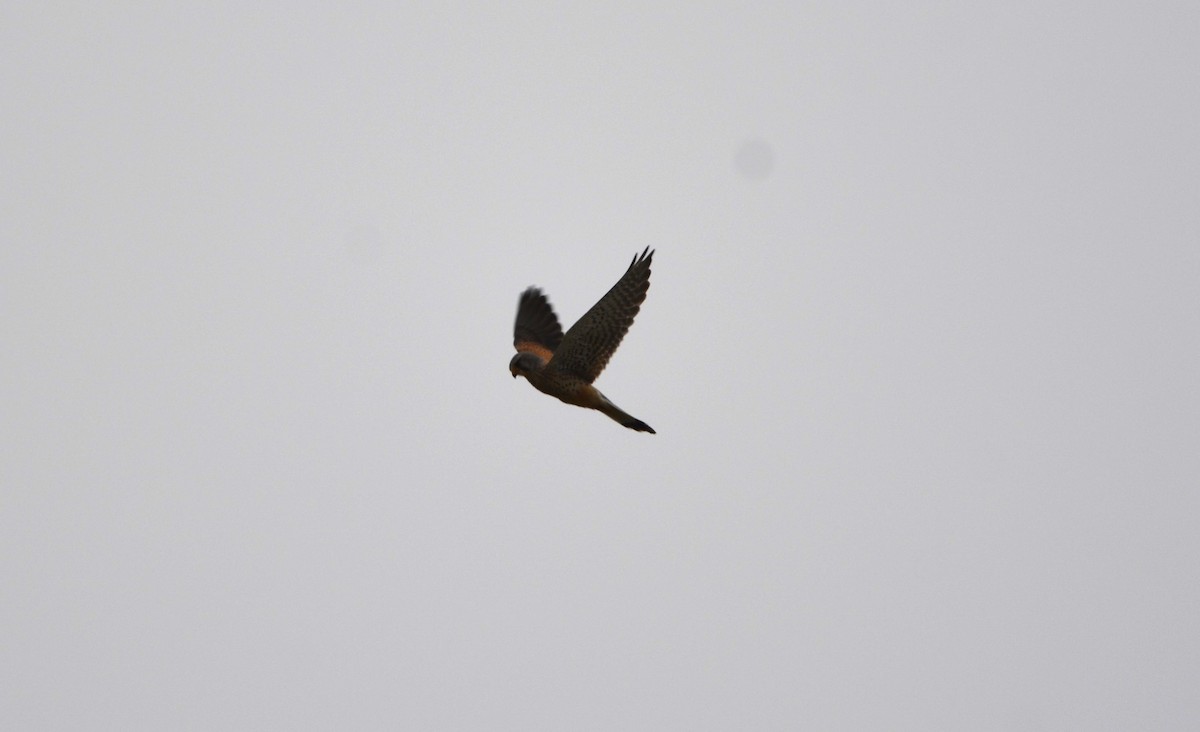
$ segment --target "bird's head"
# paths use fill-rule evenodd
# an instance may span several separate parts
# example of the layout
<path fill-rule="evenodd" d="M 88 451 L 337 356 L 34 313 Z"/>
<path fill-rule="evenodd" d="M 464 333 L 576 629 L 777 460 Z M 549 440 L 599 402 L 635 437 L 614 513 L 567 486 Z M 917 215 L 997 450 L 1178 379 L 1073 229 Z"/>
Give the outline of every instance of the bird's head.
<path fill-rule="evenodd" d="M 543 360 L 535 354 L 527 352 L 519 352 L 511 359 L 509 367 L 513 378 L 524 375 L 527 379 L 530 373 L 538 371 L 544 366 Z"/>

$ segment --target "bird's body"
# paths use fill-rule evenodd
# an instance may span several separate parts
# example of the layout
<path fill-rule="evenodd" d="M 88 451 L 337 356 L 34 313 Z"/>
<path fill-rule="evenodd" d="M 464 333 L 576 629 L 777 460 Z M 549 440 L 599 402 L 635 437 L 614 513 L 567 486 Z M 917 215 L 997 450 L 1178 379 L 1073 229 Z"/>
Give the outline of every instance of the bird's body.
<path fill-rule="evenodd" d="M 514 332 L 514 343 L 517 353 L 510 362 L 512 377 L 523 376 L 537 389 L 566 403 L 600 411 L 624 426 L 639 431 L 655 433 L 651 427 L 620 409 L 592 385 L 627 332 L 648 291 L 652 253 L 648 248 L 636 257 L 620 280 L 564 334 L 545 295 L 536 288 L 528 288 L 520 297 Z"/>

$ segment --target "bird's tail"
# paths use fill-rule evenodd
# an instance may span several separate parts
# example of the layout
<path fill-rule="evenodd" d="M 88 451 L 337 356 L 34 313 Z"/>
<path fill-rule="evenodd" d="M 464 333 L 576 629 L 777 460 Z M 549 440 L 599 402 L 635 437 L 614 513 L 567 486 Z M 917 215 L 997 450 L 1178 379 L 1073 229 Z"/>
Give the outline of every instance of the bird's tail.
<path fill-rule="evenodd" d="M 655 430 L 645 423 L 622 410 L 601 394 L 600 395 L 600 404 L 597 409 L 622 425 L 633 430 L 655 434 Z"/>

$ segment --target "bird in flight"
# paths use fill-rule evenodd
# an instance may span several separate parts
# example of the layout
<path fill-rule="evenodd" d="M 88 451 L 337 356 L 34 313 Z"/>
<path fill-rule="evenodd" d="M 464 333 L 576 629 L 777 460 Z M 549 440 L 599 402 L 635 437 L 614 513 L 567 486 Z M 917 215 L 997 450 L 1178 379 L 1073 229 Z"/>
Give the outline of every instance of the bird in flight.
<path fill-rule="evenodd" d="M 591 384 L 605 367 L 630 327 L 648 291 L 651 261 L 654 253 L 647 248 L 636 256 L 624 274 L 612 288 L 564 334 L 557 318 L 546 296 L 537 288 L 529 287 L 520 296 L 514 331 L 514 343 L 517 353 L 510 362 L 512 377 L 523 376 L 537 389 L 566 403 L 600 411 L 627 428 L 655 434 L 650 426 L 620 409 Z"/>

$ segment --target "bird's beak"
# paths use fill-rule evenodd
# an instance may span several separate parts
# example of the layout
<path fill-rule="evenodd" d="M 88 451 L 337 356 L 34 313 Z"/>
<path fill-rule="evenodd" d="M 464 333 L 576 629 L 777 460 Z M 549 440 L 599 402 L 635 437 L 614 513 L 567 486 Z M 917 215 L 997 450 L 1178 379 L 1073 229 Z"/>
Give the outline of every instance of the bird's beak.
<path fill-rule="evenodd" d="M 516 372 L 512 372 L 512 377 L 515 379 L 517 377 L 517 373 Z"/>

